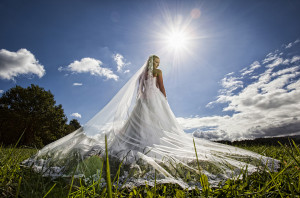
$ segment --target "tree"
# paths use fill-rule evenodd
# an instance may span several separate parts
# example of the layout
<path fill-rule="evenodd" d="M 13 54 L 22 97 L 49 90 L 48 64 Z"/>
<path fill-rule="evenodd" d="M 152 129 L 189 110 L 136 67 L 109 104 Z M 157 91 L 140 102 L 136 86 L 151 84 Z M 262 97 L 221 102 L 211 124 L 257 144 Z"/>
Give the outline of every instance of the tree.
<path fill-rule="evenodd" d="M 69 124 L 69 125 L 74 127 L 74 131 L 75 130 L 81 127 L 81 126 L 77 119 L 72 119 Z"/>
<path fill-rule="evenodd" d="M 50 91 L 46 91 L 42 88 L 36 85 L 31 84 L 31 86 L 24 88 L 20 86 L 17 86 L 5 92 L 0 99 L 0 141 L 5 145 L 17 143 L 16 142 L 23 132 L 24 133 L 21 139 L 20 144 L 24 145 L 41 147 L 68 134 L 69 132 L 66 126 L 67 118 L 65 115 L 61 105 L 57 105 L 53 95 Z"/>
<path fill-rule="evenodd" d="M 81 127 L 81 126 L 77 119 L 73 119 L 68 123 L 70 124 L 66 124 L 66 131 L 69 133 L 74 132 L 76 130 Z"/>

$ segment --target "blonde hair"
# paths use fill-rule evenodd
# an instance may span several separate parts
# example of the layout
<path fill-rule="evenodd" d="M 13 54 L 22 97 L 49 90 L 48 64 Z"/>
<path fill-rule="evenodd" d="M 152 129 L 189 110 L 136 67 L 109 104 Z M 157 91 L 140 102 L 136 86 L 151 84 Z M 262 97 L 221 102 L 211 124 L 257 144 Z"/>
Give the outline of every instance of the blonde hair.
<path fill-rule="evenodd" d="M 160 59 L 157 55 L 153 55 L 153 59 L 157 58 Z"/>

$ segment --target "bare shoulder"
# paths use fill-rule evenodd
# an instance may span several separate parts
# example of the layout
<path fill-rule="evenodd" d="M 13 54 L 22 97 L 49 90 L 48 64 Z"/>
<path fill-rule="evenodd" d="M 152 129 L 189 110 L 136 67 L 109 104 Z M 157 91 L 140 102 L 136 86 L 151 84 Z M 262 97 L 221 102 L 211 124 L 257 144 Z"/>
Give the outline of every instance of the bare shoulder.
<path fill-rule="evenodd" d="M 153 74 L 156 78 L 156 76 L 161 76 L 162 72 L 160 69 L 153 69 Z"/>
<path fill-rule="evenodd" d="M 159 69 L 154 69 L 153 72 L 157 74 L 162 74 L 162 71 Z"/>

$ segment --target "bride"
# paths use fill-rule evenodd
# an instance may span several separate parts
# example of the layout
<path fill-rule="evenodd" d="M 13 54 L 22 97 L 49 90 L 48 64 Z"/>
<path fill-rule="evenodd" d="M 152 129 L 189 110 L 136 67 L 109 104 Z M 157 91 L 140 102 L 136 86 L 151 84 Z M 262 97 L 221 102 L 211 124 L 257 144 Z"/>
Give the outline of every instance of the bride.
<path fill-rule="evenodd" d="M 35 155 L 23 162 L 25 166 L 31 167 L 36 171 L 52 177 L 73 175 L 90 179 L 98 175 L 104 161 L 105 147 L 105 135 L 107 139 L 107 143 L 111 164 L 123 161 L 120 176 L 120 182 L 129 185 L 144 185 L 146 180 L 150 186 L 155 181 L 159 183 L 177 183 L 184 188 L 189 187 L 200 186 L 199 180 L 200 174 L 205 174 L 212 186 L 216 186 L 220 181 L 239 175 L 241 171 L 247 170 L 250 174 L 265 166 L 270 170 L 277 170 L 279 166 L 279 161 L 247 150 L 198 138 L 193 139 L 192 135 L 184 132 L 179 124 L 168 103 L 164 86 L 162 70 L 158 69 L 161 59 L 155 55 L 151 55 L 145 63 L 104 108 L 82 127 L 70 134 L 46 146 Z"/>

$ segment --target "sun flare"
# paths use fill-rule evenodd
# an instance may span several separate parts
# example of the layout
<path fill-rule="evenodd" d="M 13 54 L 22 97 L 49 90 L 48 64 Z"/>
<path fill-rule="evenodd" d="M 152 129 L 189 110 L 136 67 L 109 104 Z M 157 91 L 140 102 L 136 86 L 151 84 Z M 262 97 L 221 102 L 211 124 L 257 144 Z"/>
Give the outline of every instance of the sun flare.
<path fill-rule="evenodd" d="M 158 47 L 161 50 L 157 53 L 161 54 L 166 57 L 166 56 L 172 59 L 174 63 L 178 63 L 193 54 L 193 50 L 195 46 L 195 39 L 196 41 L 195 33 L 192 28 L 189 22 L 180 21 L 180 23 L 175 21 L 170 21 L 165 25 L 161 26 L 159 33 L 156 34 L 157 41 Z"/>
<path fill-rule="evenodd" d="M 205 38 L 205 35 L 199 36 L 203 33 L 198 29 L 199 27 L 197 21 L 201 14 L 199 9 L 195 8 L 191 10 L 190 15 L 186 14 L 174 14 L 166 7 L 162 3 L 161 7 L 163 8 L 161 14 L 162 17 L 154 21 L 151 33 L 150 33 L 153 40 L 152 44 L 155 44 L 156 49 L 155 53 L 159 54 L 164 57 L 165 60 L 172 61 L 172 65 L 178 65 L 183 63 L 183 62 L 196 56 L 197 49 L 200 45 L 199 40 Z"/>
<path fill-rule="evenodd" d="M 174 31 L 170 33 L 167 38 L 167 42 L 169 47 L 173 49 L 177 50 L 181 48 L 185 48 L 188 43 L 187 44 L 188 37 L 189 36 L 184 33 L 186 32 L 178 31 Z"/>

